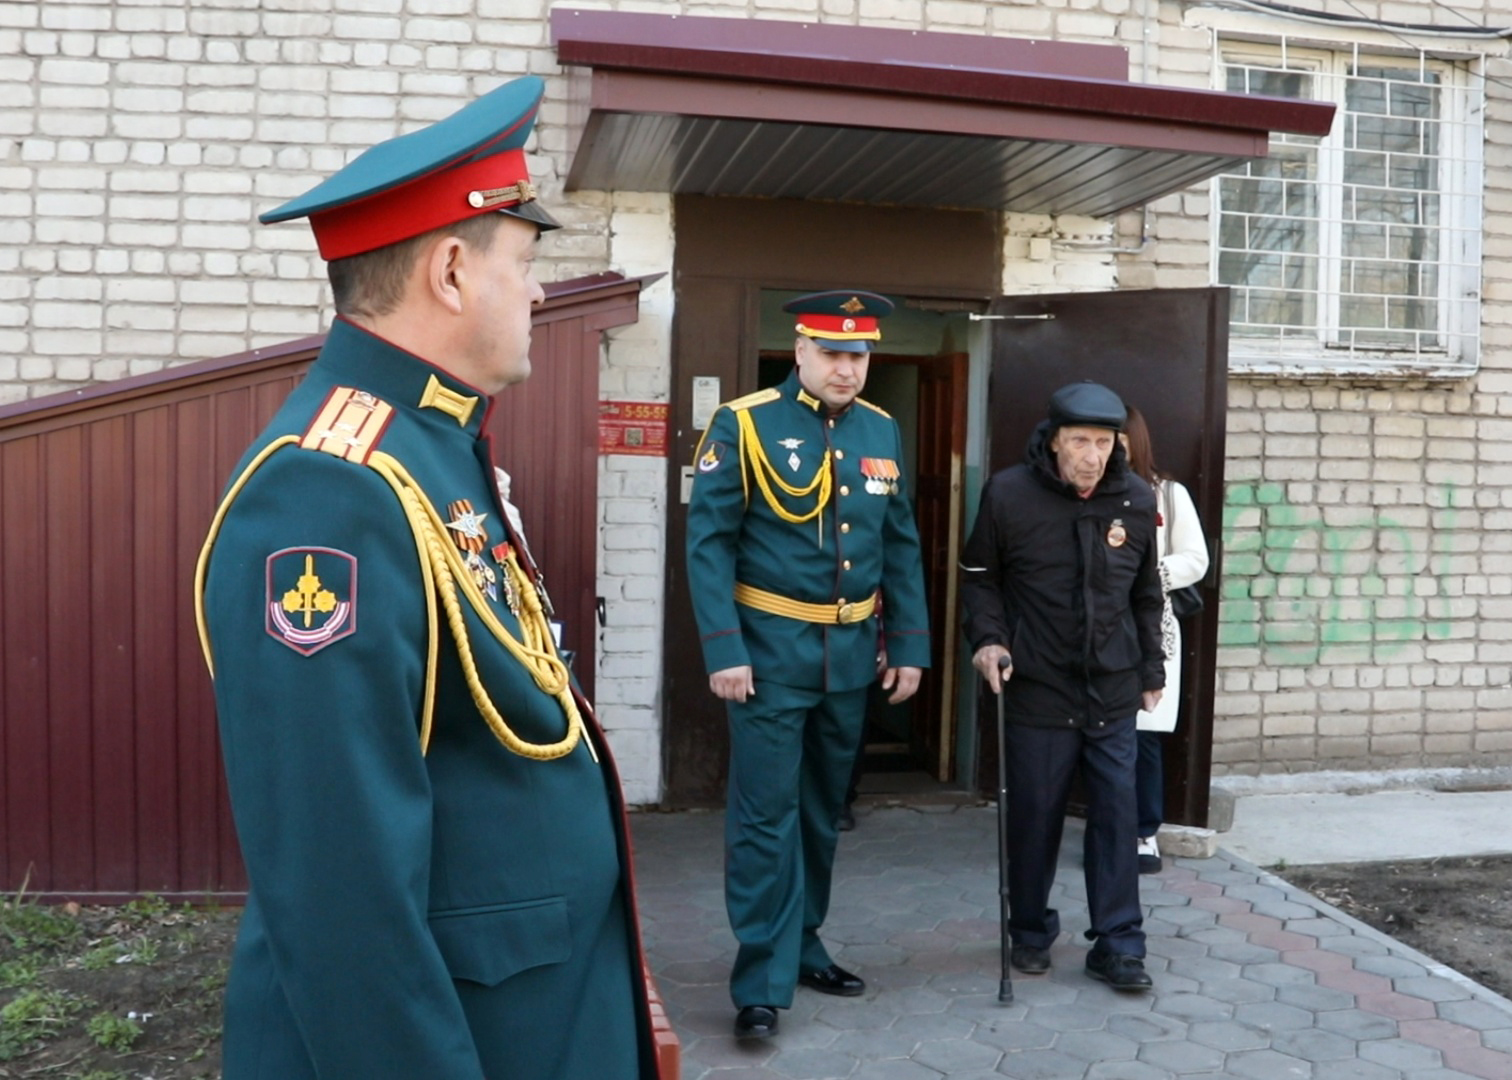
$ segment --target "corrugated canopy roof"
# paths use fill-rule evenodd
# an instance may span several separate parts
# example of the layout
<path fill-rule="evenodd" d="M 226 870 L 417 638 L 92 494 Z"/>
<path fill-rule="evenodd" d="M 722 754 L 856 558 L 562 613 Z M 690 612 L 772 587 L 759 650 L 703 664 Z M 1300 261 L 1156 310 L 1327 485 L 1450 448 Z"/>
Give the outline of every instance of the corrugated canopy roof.
<path fill-rule="evenodd" d="M 567 188 L 774 197 L 1102 216 L 1149 201 L 1266 154 L 1271 132 L 1326 135 L 1333 118 L 1333 105 L 1127 82 L 1127 54 L 1121 47 L 829 25 L 556 9 L 550 20 L 560 63 L 576 67 L 570 123 L 575 141 Z"/>

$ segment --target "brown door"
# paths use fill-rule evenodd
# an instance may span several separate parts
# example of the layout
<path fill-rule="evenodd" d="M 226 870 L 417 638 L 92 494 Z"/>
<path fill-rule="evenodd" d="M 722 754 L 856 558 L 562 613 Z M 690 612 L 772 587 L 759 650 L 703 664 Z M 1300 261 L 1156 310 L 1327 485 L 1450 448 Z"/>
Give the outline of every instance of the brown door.
<path fill-rule="evenodd" d="M 762 289 L 815 290 L 839 287 L 864 288 L 895 296 L 986 300 L 1000 282 L 997 219 L 992 213 L 887 208 L 787 200 L 755 200 L 682 196 L 676 199 L 677 243 L 674 277 L 676 312 L 673 330 L 672 426 L 667 529 L 663 701 L 664 802 L 673 806 L 715 805 L 723 801 L 728 745 L 724 707 L 709 691 L 684 571 L 685 506 L 682 500 L 683 472 L 702 433 L 693 424 L 694 378 L 718 378 L 720 399 L 728 400 L 758 388 L 760 365 L 760 296 Z"/>
<path fill-rule="evenodd" d="M 1183 289 L 998 298 L 993 304 L 993 366 L 989 403 L 992 472 L 1016 463 L 1056 388 L 1085 378 L 1104 383 L 1145 414 L 1160 467 L 1183 483 L 1194 498 L 1209 546 L 1211 567 L 1203 583 L 1204 611 L 1184 626 L 1182 703 L 1178 730 L 1166 740 L 1166 818 L 1175 824 L 1206 824 L 1211 759 L 1218 592 L 1225 438 L 1228 296 L 1226 289 Z M 978 757 L 978 788 L 996 789 L 995 714 L 984 708 L 977 714 L 983 752 Z"/>

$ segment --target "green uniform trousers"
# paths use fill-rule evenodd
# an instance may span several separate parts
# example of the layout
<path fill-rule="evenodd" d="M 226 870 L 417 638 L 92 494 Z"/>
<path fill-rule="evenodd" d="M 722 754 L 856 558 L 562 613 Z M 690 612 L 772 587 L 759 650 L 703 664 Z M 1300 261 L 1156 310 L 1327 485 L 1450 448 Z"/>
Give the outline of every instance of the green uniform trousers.
<path fill-rule="evenodd" d="M 760 1005 L 790 1007 L 799 973 L 826 968 L 832 961 L 816 933 L 827 915 L 837 834 L 836 824 L 863 729 L 868 688 L 833 693 L 789 687 L 756 679 L 756 694 L 744 703 L 728 702 L 731 756 L 726 819 L 726 904 L 739 949 L 730 979 L 734 1006 Z"/>

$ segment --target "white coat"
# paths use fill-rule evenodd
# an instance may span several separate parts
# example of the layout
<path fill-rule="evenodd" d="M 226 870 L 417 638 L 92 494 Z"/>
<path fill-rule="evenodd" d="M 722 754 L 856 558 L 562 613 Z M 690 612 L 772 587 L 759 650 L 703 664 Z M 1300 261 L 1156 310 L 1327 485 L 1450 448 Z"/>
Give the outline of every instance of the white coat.
<path fill-rule="evenodd" d="M 1201 581 L 1206 573 L 1209 561 L 1206 543 L 1194 503 L 1183 485 L 1171 479 L 1161 479 L 1154 484 L 1159 514 L 1157 521 L 1157 550 L 1160 554 L 1159 568 L 1163 590 L 1166 595 L 1162 619 L 1162 634 L 1166 675 L 1165 690 L 1154 712 L 1139 711 L 1136 728 L 1143 731 L 1170 732 L 1176 728 L 1181 689 L 1181 628 L 1173 613 L 1169 596 L 1170 591 Z"/>

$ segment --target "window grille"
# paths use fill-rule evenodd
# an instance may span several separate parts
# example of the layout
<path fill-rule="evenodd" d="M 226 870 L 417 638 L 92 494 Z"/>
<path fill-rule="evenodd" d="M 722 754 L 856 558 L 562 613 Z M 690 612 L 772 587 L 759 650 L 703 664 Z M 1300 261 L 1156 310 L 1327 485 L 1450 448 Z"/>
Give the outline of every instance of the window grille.
<path fill-rule="evenodd" d="M 1481 92 L 1469 67 L 1419 55 L 1414 58 L 1283 47 L 1277 50 L 1230 45 L 1221 46 L 1221 84 L 1233 92 L 1334 101 L 1339 109 L 1328 137 L 1273 135 L 1269 156 L 1215 180 L 1214 280 L 1231 287 L 1230 355 L 1235 368 L 1313 369 L 1462 374 L 1476 366 L 1478 351 L 1482 204 Z"/>

